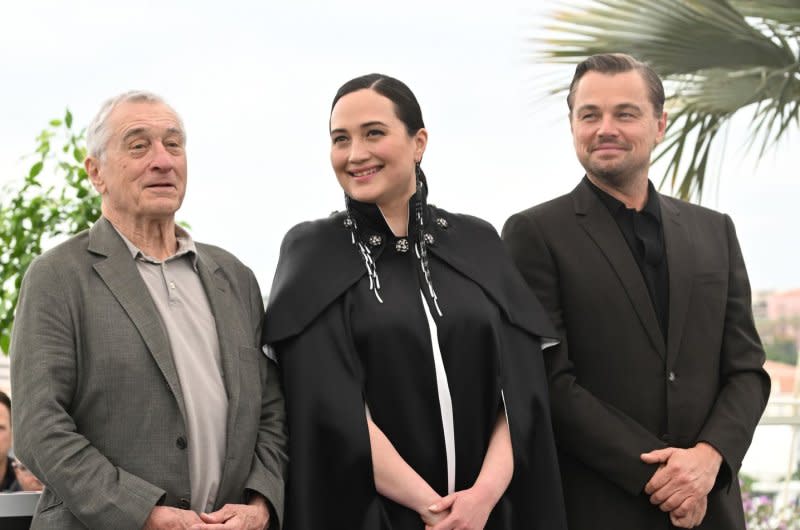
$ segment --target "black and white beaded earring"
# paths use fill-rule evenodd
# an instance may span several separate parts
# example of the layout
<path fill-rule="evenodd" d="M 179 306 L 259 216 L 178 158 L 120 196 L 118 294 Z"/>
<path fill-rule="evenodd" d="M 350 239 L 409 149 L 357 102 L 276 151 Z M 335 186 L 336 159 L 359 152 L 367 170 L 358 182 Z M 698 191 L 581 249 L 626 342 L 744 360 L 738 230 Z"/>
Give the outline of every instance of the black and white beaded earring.
<path fill-rule="evenodd" d="M 419 160 L 415 165 L 416 189 L 417 200 L 416 203 L 416 216 L 418 232 L 418 239 L 415 245 L 416 254 L 419 259 L 424 278 L 428 288 L 430 296 L 440 317 L 443 315 L 438 303 L 438 297 L 433 287 L 431 276 L 427 249 L 428 245 L 433 244 L 433 236 L 429 233 L 425 231 L 425 213 L 427 210 L 427 180 L 422 169 Z"/>

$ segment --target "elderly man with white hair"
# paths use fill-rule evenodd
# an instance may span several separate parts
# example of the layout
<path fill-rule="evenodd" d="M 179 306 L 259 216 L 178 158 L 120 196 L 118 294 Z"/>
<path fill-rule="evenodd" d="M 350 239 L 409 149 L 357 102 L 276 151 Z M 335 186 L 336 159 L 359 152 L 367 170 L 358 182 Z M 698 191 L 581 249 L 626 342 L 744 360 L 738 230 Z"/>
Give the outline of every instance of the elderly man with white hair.
<path fill-rule="evenodd" d="M 187 166 L 184 128 L 179 115 L 158 96 L 145 92 L 127 92 L 106 102 L 88 129 L 85 167 L 92 184 L 102 197 L 102 216 L 93 227 L 50 250 L 33 261 L 23 282 L 11 347 L 11 377 L 14 394 L 14 437 L 18 456 L 46 485 L 34 516 L 32 528 L 74 529 L 237 528 L 250 529 L 279 528 L 283 509 L 283 476 L 287 458 L 284 402 L 274 365 L 258 349 L 262 311 L 261 294 L 252 271 L 223 249 L 195 242 L 174 220 L 186 190 Z"/>

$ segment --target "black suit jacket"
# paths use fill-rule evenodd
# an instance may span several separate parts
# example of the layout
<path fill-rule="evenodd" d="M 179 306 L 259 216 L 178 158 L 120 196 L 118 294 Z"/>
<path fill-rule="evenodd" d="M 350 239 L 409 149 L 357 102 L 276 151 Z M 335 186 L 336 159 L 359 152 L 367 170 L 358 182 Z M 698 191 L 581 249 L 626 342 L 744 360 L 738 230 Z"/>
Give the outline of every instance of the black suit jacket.
<path fill-rule="evenodd" d="M 610 213 L 584 181 L 570 193 L 510 217 L 502 234 L 519 269 L 550 314 L 562 335 L 562 344 L 545 351 L 555 426 L 570 530 L 608 528 L 636 530 L 670 528 L 668 516 L 650 504 L 643 488 L 657 467 L 640 462 L 640 454 L 664 446 L 690 447 L 703 440 L 719 450 L 724 460 L 715 488 L 709 496 L 707 514 L 701 529 L 745 529 L 736 475 L 769 394 L 770 381 L 763 369 L 764 355 L 752 318 L 749 282 L 733 225 L 728 216 L 659 194 L 669 273 L 669 327 L 665 342 L 640 269 Z"/>

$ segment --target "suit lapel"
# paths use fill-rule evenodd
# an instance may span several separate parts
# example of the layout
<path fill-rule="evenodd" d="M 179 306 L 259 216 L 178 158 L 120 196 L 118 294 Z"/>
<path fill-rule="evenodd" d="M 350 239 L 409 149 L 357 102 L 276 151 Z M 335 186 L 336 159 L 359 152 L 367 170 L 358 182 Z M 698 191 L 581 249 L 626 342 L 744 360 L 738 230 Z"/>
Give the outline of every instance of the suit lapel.
<path fill-rule="evenodd" d="M 692 247 L 690 236 L 685 221 L 681 219 L 679 211 L 674 204 L 659 196 L 662 214 L 669 280 L 669 303 L 668 346 L 667 359 L 670 366 L 674 363 L 678 353 L 687 315 L 693 270 L 691 265 Z"/>
<path fill-rule="evenodd" d="M 619 279 L 644 328 L 648 335 L 653 346 L 662 358 L 666 358 L 666 348 L 658 323 L 657 316 L 641 272 L 619 228 L 608 210 L 583 180 L 572 193 L 578 222 L 588 234 L 606 258 Z"/>
<path fill-rule="evenodd" d="M 209 301 L 216 325 L 223 371 L 223 377 L 228 399 L 227 430 L 227 444 L 232 438 L 236 421 L 236 413 L 238 409 L 240 392 L 239 375 L 240 358 L 238 348 L 239 344 L 235 338 L 235 330 L 242 324 L 235 321 L 242 312 L 231 303 L 234 298 L 230 293 L 231 288 L 220 266 L 206 253 L 198 245 L 198 272 Z"/>
<path fill-rule="evenodd" d="M 94 269 L 133 322 L 167 382 L 178 404 L 181 414 L 186 417 L 183 397 L 176 368 L 173 360 L 169 341 L 156 308 L 126 245 L 109 221 L 102 217 L 91 229 L 88 250 L 93 253 L 105 256 L 105 259 L 96 263 Z"/>

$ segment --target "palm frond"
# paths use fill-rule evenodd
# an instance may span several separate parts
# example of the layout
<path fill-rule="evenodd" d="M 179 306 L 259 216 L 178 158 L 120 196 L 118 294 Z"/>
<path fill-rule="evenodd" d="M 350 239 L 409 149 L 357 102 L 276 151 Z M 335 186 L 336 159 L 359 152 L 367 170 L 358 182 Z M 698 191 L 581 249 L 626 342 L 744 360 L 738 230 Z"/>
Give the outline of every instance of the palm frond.
<path fill-rule="evenodd" d="M 672 118 L 654 161 L 670 157 L 661 185 L 668 183 L 682 198 L 701 197 L 707 163 L 718 132 L 736 114 L 747 108 L 753 110 L 751 144 L 761 142 L 760 156 L 800 121 L 800 64 L 797 55 L 800 44 L 800 25 L 794 22 L 800 11 L 798 0 L 737 1 L 733 0 L 597 0 L 586 8 L 561 10 L 553 15 L 553 22 L 546 28 L 558 36 L 544 40 L 539 57 L 554 63 L 574 63 L 596 53 L 621 52 L 628 53 L 650 64 L 664 80 L 668 95 L 668 109 Z M 551 88 L 551 93 L 562 93 L 568 86 L 563 85 Z"/>
<path fill-rule="evenodd" d="M 800 4 L 795 0 L 761 0 L 757 1 L 749 0 L 731 0 L 730 2 L 734 9 L 744 16 L 769 20 L 779 24 L 790 26 L 800 26 Z"/>
<path fill-rule="evenodd" d="M 659 68 L 659 75 L 668 76 L 717 67 L 739 68 L 748 66 L 785 67 L 795 62 L 795 57 L 791 50 L 777 44 L 750 24 L 726 2 L 717 0 L 663 0 L 659 2 L 648 0 L 603 0 L 581 11 L 567 10 L 554 14 L 555 22 L 546 29 L 571 36 L 563 39 L 549 39 L 542 55 L 557 62 L 572 62 L 573 59 L 611 50 L 623 50 Z"/>

